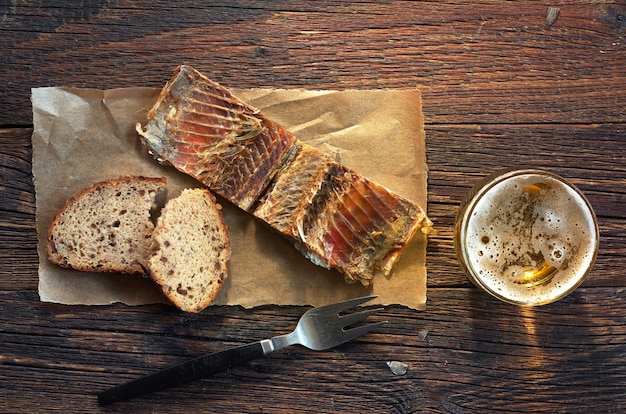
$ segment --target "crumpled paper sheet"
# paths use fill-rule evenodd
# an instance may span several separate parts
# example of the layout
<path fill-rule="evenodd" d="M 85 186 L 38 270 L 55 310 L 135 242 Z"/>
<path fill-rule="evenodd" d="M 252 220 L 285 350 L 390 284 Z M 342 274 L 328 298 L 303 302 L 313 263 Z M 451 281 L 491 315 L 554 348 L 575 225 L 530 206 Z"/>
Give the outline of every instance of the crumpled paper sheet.
<path fill-rule="evenodd" d="M 47 230 L 56 212 L 73 193 L 95 182 L 124 175 L 165 176 L 168 181 L 168 199 L 177 196 L 183 188 L 200 186 L 198 182 L 172 168 L 160 165 L 151 157 L 138 138 L 134 127 L 137 122 L 146 123 L 147 112 L 156 100 L 159 90 L 150 88 L 131 88 L 100 91 L 96 90 L 51 87 L 32 89 L 34 125 L 33 143 L 33 171 L 36 193 L 39 266 L 39 294 L 42 301 L 70 304 L 102 305 L 120 302 L 132 305 L 167 302 L 159 288 L 150 280 L 140 276 L 81 272 L 61 268 L 48 262 L 45 249 Z M 336 160 L 425 207 L 427 174 L 420 90 L 400 91 L 326 91 L 255 89 L 251 90 L 233 90 L 234 94 L 290 130 L 299 138 L 331 154 Z M 277 235 L 256 219 L 224 201 L 224 218 L 231 231 L 232 253 L 229 276 L 214 303 L 218 305 L 239 305 L 248 308 L 266 304 L 291 305 L 319 305 L 370 294 L 379 295 L 375 303 L 404 305 L 416 309 L 424 309 L 426 300 L 426 236 L 419 234 L 403 253 L 389 277 L 378 275 L 370 287 L 345 283 L 341 274 L 314 265 L 305 258 L 286 240 Z"/>

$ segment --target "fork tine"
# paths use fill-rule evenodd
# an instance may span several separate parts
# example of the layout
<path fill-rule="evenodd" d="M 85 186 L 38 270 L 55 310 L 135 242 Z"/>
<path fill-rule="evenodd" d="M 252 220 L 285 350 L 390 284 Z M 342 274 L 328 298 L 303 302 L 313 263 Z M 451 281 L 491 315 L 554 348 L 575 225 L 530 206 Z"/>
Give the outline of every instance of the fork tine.
<path fill-rule="evenodd" d="M 313 309 L 325 313 L 327 312 L 332 313 L 332 312 L 339 313 L 354 307 L 371 300 L 377 297 L 377 295 L 373 295 L 369 296 L 361 297 L 344 301 L 315 308 Z"/>
<path fill-rule="evenodd" d="M 369 309 L 340 316 L 340 320 L 344 323 L 344 327 L 347 327 L 360 321 L 373 314 L 383 310 L 383 308 L 375 308 L 373 309 Z"/>
<path fill-rule="evenodd" d="M 389 322 L 387 321 L 381 321 L 377 322 L 352 328 L 344 331 L 344 341 L 348 341 L 356 338 L 367 333 L 380 326 Z"/>

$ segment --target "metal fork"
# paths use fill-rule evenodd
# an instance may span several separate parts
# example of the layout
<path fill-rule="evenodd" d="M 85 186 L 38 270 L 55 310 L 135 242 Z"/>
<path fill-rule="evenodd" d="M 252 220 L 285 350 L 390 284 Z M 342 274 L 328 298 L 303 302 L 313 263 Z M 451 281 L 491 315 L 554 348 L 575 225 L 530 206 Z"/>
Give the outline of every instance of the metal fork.
<path fill-rule="evenodd" d="M 370 315 L 382 310 L 382 308 L 368 309 L 351 313 L 345 312 L 376 297 L 377 296 L 367 296 L 310 309 L 302 315 L 294 331 L 290 333 L 205 355 L 180 364 L 114 387 L 98 394 L 98 400 L 101 406 L 181 385 L 225 371 L 233 367 L 263 356 L 291 345 L 298 344 L 315 351 L 330 349 L 369 332 L 388 321 L 375 322 L 363 325 L 355 325 Z"/>

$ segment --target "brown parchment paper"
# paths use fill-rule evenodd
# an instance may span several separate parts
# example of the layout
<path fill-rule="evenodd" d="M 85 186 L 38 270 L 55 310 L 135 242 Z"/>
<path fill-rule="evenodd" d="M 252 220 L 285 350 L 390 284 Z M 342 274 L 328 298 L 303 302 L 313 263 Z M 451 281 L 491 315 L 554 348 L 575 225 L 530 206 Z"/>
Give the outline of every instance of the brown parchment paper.
<path fill-rule="evenodd" d="M 156 100 L 159 90 L 148 88 L 97 90 L 51 87 L 32 89 L 32 98 L 34 122 L 33 143 L 33 170 L 36 194 L 39 265 L 39 294 L 42 301 L 70 304 L 102 305 L 120 302 L 132 305 L 166 302 L 158 287 L 151 281 L 141 276 L 79 272 L 61 268 L 49 262 L 45 252 L 45 239 L 49 225 L 56 212 L 74 192 L 95 182 L 124 175 L 165 176 L 168 181 L 168 199 L 177 196 L 182 188 L 199 186 L 198 182 L 172 168 L 159 165 L 140 142 L 135 131 L 135 122 L 145 124 L 147 111 Z M 400 91 L 327 91 L 256 89 L 252 90 L 232 90 L 236 95 L 283 125 L 299 138 L 333 155 L 338 161 L 371 179 L 426 207 L 427 172 L 420 90 Z M 265 304 L 294 305 L 319 305 L 369 294 L 379 295 L 376 303 L 405 305 L 415 309 L 423 309 L 426 301 L 425 235 L 418 235 L 404 252 L 389 277 L 377 276 L 369 288 L 358 284 L 347 285 L 340 274 L 314 265 L 302 256 L 292 245 L 246 213 L 223 201 L 224 218 L 231 231 L 232 254 L 229 277 L 213 304 L 220 305 L 240 305 L 248 308 Z"/>

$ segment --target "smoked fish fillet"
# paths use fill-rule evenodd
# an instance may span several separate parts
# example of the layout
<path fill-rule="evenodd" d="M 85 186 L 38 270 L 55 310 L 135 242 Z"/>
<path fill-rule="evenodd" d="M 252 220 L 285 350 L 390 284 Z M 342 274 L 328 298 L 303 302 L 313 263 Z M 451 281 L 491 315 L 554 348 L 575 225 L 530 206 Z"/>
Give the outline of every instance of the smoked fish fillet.
<path fill-rule="evenodd" d="M 248 211 L 259 197 L 277 171 L 294 150 L 295 137 L 278 124 L 262 116 L 257 109 L 251 107 L 231 95 L 228 91 L 188 66 L 180 66 L 173 79 L 163 88 L 158 100 L 148 114 L 149 121 L 144 132 L 138 126 L 138 132 L 157 160 L 171 165 L 201 182 L 214 192 L 243 209 Z"/>
<path fill-rule="evenodd" d="M 152 155 L 161 163 L 168 164 L 193 177 L 224 198 L 263 221 L 293 242 L 299 251 L 317 265 L 339 270 L 348 282 L 358 281 L 367 286 L 378 272 L 388 275 L 401 252 L 418 231 L 429 233 L 432 223 L 419 205 L 371 181 L 339 163 L 321 151 L 299 140 L 284 128 L 234 96 L 227 90 L 189 66 L 180 66 L 163 89 L 157 101 L 148 113 L 148 123 L 143 127 L 137 124 L 137 131 Z"/>

